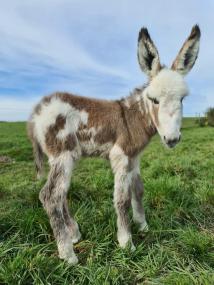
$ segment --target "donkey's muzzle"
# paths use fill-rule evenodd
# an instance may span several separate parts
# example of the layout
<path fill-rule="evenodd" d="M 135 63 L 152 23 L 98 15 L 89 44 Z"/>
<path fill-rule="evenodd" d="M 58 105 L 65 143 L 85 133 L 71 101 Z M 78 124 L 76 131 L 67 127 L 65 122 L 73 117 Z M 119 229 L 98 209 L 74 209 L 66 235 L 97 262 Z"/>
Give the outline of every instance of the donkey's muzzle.
<path fill-rule="evenodd" d="M 172 148 L 180 141 L 181 137 L 182 136 L 176 137 L 178 138 L 168 139 L 164 136 L 164 140 L 166 144 L 169 148 Z"/>

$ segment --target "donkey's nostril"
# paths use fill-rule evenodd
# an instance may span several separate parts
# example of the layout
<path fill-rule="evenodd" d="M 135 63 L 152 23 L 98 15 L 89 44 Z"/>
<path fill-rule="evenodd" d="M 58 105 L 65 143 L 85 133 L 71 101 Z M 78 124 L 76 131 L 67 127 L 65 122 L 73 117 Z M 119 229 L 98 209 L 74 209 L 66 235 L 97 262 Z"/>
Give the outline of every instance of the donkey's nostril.
<path fill-rule="evenodd" d="M 168 140 L 167 144 L 168 143 L 169 144 L 173 144 L 177 142 L 179 140 L 176 138 L 174 139 Z"/>
<path fill-rule="evenodd" d="M 163 136 L 163 138 L 165 142 L 168 146 L 169 147 L 171 148 L 175 146 L 179 141 L 181 137 L 180 134 L 178 137 L 170 138 L 165 137 L 167 136 Z"/>
<path fill-rule="evenodd" d="M 178 143 L 180 138 L 178 137 L 179 138 L 170 139 L 166 140 L 167 145 L 170 147 L 172 147 L 176 145 L 176 143 Z"/>

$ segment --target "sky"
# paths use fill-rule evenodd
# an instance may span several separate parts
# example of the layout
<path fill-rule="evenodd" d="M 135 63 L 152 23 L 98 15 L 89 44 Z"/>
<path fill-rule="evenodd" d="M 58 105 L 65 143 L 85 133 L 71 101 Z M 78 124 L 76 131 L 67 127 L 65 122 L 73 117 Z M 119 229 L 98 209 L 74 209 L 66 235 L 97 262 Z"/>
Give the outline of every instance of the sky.
<path fill-rule="evenodd" d="M 147 79 L 140 69 L 137 60 L 137 39 L 140 28 L 144 26 L 148 28 L 149 32 L 159 51 L 161 63 L 170 67 L 183 43 L 196 23 L 200 25 L 202 35 L 199 56 L 197 61 L 191 72 L 185 77 L 189 86 L 190 94 L 184 101 L 184 116 L 193 116 L 204 113 L 207 108 L 214 105 L 214 36 L 213 32 L 214 22 L 214 0 L 158 0 L 154 1 L 138 0 L 49 0 L 0 0 L 0 120 L 17 121 L 27 120 L 34 105 L 44 96 L 56 91 L 66 91 L 76 94 L 105 99 L 116 99 L 127 96 L 132 89 L 145 83 Z"/>

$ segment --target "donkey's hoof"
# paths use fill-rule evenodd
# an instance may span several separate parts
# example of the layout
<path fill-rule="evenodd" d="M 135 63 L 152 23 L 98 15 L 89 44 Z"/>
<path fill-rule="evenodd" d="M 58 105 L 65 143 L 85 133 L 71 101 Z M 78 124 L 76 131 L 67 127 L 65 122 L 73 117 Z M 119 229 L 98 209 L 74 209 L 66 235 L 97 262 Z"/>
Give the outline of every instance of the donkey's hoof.
<path fill-rule="evenodd" d="M 78 243 L 78 240 L 79 242 L 81 238 L 81 234 L 79 230 L 75 235 L 72 236 L 72 242 L 73 244 Z"/>
<path fill-rule="evenodd" d="M 132 243 L 131 244 L 131 250 L 133 253 L 136 249 L 135 245 Z"/>
<path fill-rule="evenodd" d="M 149 231 L 149 228 L 147 222 L 143 222 L 145 223 L 141 224 L 139 231 L 145 233 Z"/>
<path fill-rule="evenodd" d="M 133 243 L 132 240 L 132 238 L 130 234 L 125 232 L 124 232 L 121 234 L 122 233 L 118 234 L 118 238 L 119 246 L 124 249 L 127 248 L 131 250 L 132 251 L 134 251 L 136 248 Z"/>
<path fill-rule="evenodd" d="M 136 249 L 136 248 L 132 241 L 129 241 L 125 244 L 121 244 L 123 245 L 119 244 L 120 248 L 124 249 L 128 249 L 132 251 L 133 253 Z"/>
<path fill-rule="evenodd" d="M 64 259 L 71 265 L 76 265 L 78 263 L 78 259 L 76 255 L 74 253 L 74 255 L 70 257 L 68 259 Z"/>
<path fill-rule="evenodd" d="M 123 249 L 127 249 L 132 251 L 130 252 L 134 252 L 136 249 L 136 248 L 132 241 L 128 241 L 126 244 L 121 246 L 121 245 L 119 246 Z"/>
<path fill-rule="evenodd" d="M 63 260 L 72 265 L 74 265 L 78 263 L 78 259 L 74 252 L 70 255 L 65 256 L 67 255 L 59 255 L 59 258 Z"/>
<path fill-rule="evenodd" d="M 44 176 L 44 174 L 39 172 L 38 172 L 36 176 L 37 180 L 41 180 Z"/>

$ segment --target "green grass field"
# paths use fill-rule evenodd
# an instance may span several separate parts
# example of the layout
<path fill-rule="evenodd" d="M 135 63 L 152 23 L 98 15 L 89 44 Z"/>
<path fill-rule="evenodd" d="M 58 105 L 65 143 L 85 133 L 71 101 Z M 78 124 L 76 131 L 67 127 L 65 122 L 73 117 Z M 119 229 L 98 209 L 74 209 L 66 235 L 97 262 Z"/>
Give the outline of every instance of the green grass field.
<path fill-rule="evenodd" d="M 157 284 L 184 285 L 199 284 L 203 285 L 214 284 L 214 128 L 200 128 L 194 125 L 194 119 L 185 119 L 182 134 L 182 141 L 174 150 L 166 150 L 157 135 L 143 153 L 141 163 L 141 175 L 144 179 L 145 191 L 145 207 L 150 230 L 143 238 L 138 234 L 136 226 L 132 225 L 133 239 L 137 249 L 133 252 L 121 250 L 117 245 L 116 236 L 116 217 L 112 203 L 113 191 L 113 176 L 109 166 L 109 162 L 101 159 L 83 159 L 77 165 L 74 172 L 69 193 L 69 205 L 79 224 L 83 240 L 74 246 L 79 258 L 79 265 L 72 267 L 58 259 L 56 247 L 47 216 L 40 203 L 38 197 L 39 192 L 45 181 L 36 181 L 31 146 L 26 136 L 25 123 L 0 123 L 0 157 L 7 156 L 13 160 L 0 162 L 0 284 L 55 284 L 91 284 L 95 285 L 112 284 L 138 284 L 153 285 Z"/>

